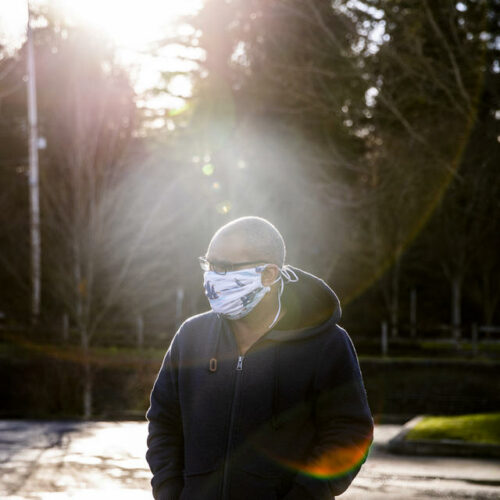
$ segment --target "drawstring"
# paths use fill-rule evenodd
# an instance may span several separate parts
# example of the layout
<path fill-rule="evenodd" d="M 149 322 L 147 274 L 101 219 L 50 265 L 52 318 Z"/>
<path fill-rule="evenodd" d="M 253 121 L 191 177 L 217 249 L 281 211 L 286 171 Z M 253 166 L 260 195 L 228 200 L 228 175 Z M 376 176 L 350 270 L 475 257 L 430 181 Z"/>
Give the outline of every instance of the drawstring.
<path fill-rule="evenodd" d="M 283 280 L 280 275 L 279 279 L 281 280 L 281 286 L 280 291 L 278 295 L 278 305 L 279 303 L 277 314 L 276 314 L 274 319 L 270 325 L 267 327 L 270 329 L 272 328 L 278 319 L 281 311 L 281 296 L 283 291 L 284 285 Z"/>
<path fill-rule="evenodd" d="M 287 265 L 284 265 L 282 269 L 280 269 L 281 274 L 286 277 L 288 283 L 289 282 L 297 282 L 299 279 L 297 275 L 293 269 Z"/>
<path fill-rule="evenodd" d="M 280 280 L 281 282 L 280 290 L 278 296 L 278 310 L 273 321 L 268 328 L 271 329 L 278 320 L 281 310 L 281 298 L 284 288 L 284 277 L 287 283 L 297 282 L 299 279 L 296 273 L 287 265 L 285 265 L 279 269 L 280 275 L 272 284 L 273 284 Z M 209 371 L 214 374 L 217 370 L 217 355 L 219 347 L 221 334 L 221 329 L 218 329 L 217 338 L 213 356 L 209 361 Z M 220 314 L 216 314 L 221 322 L 224 326 L 224 322 Z M 276 347 L 275 356 L 275 366 L 277 361 L 277 349 Z M 277 380 L 277 376 L 275 374 L 275 380 Z"/>
<path fill-rule="evenodd" d="M 220 344 L 221 330 L 219 327 L 217 330 L 217 338 L 215 346 L 213 353 L 213 357 L 210 359 L 209 364 L 209 370 L 211 373 L 215 373 L 217 369 L 217 356 Z M 224 323 L 222 319 L 218 313 L 217 315 L 224 326 Z"/>
<path fill-rule="evenodd" d="M 271 424 L 274 429 L 276 429 L 280 426 L 279 417 L 279 344 L 277 342 L 274 347 L 274 361 L 273 365 L 274 381 Z M 299 279 L 296 273 L 289 267 L 285 265 L 280 270 L 280 274 L 281 286 L 278 298 L 279 305 L 277 314 L 274 319 L 269 328 L 273 326 L 279 317 L 281 310 L 281 297 L 284 287 L 284 282 L 283 277 L 286 279 L 287 283 L 297 282 Z"/>
<path fill-rule="evenodd" d="M 272 404 L 272 426 L 275 430 L 279 425 L 278 417 L 279 411 L 279 358 L 278 343 L 276 343 L 274 347 L 273 373 L 274 375 L 273 399 Z"/>
<path fill-rule="evenodd" d="M 280 275 L 272 284 L 276 283 L 279 279 L 281 282 L 281 286 L 280 291 L 278 295 L 278 304 L 279 304 L 277 313 L 274 319 L 268 328 L 271 329 L 277 321 L 279 317 L 281 310 L 281 296 L 283 292 L 284 286 L 284 282 L 283 277 L 287 279 L 287 283 L 294 282 L 298 282 L 298 277 L 296 273 L 286 265 L 280 269 Z"/>

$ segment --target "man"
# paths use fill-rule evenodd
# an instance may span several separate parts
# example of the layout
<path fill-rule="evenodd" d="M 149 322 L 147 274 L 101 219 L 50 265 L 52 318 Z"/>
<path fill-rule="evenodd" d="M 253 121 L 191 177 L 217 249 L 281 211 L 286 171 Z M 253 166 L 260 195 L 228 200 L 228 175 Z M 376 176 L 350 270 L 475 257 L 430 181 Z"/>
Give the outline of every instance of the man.
<path fill-rule="evenodd" d="M 259 500 L 284 499 L 288 500 L 331 499 L 345 491 L 366 459 L 373 436 L 373 423 L 355 350 L 347 333 L 338 324 L 341 313 L 338 297 L 322 280 L 297 268 L 285 265 L 285 246 L 282 236 L 270 222 L 257 217 L 244 217 L 225 225 L 214 234 L 205 256 L 200 259 L 204 275 L 205 292 L 213 310 L 188 319 L 179 329 L 166 354 L 151 393 L 146 457 L 153 474 L 151 482 L 154 498 L 161 500 Z"/>

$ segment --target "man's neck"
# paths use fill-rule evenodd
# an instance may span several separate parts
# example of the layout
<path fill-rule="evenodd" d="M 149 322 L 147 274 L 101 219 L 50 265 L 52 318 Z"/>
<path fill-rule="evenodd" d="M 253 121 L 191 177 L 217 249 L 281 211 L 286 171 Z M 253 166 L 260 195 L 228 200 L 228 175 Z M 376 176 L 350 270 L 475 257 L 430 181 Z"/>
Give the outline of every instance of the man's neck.
<path fill-rule="evenodd" d="M 266 333 L 269 331 L 269 327 L 273 322 L 278 311 L 278 299 L 276 295 L 270 303 L 259 304 L 252 312 L 243 318 L 230 321 L 232 330 L 235 336 L 238 346 L 240 354 L 244 355 L 253 344 Z M 285 314 L 285 310 L 282 306 L 278 320 Z M 268 306 L 266 307 L 258 307 L 260 306 Z"/>

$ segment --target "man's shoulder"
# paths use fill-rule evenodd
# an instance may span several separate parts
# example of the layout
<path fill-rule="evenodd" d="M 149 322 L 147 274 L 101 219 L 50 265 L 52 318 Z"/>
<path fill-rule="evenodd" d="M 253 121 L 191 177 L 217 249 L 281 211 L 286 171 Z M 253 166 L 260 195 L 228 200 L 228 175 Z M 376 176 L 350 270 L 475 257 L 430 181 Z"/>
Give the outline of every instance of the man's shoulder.
<path fill-rule="evenodd" d="M 190 357 L 196 356 L 205 351 L 214 343 L 219 331 L 221 327 L 221 322 L 217 314 L 212 311 L 208 311 L 188 318 L 181 324 L 173 338 L 169 348 L 174 355 L 182 358 L 186 356 Z"/>
<path fill-rule="evenodd" d="M 205 332 L 209 330 L 215 329 L 219 323 L 219 318 L 217 314 L 210 310 L 205 312 L 192 316 L 186 319 L 179 328 L 176 336 L 180 338 L 190 337 L 190 336 L 199 334 L 201 329 Z"/>
<path fill-rule="evenodd" d="M 320 339 L 319 344 L 322 351 L 333 351 L 338 353 L 344 351 L 350 351 L 353 346 L 353 340 L 345 329 L 333 320 L 329 320 L 324 324 L 319 336 Z"/>
<path fill-rule="evenodd" d="M 207 311 L 194 315 L 186 319 L 181 326 L 181 328 L 185 327 L 198 326 L 202 324 L 206 324 L 217 320 L 218 316 L 215 312 L 211 310 L 207 310 Z"/>
<path fill-rule="evenodd" d="M 333 354 L 337 357 L 345 357 L 352 358 L 357 360 L 357 353 L 352 338 L 345 329 L 336 323 L 329 328 L 329 330 L 325 340 L 324 350 Z"/>

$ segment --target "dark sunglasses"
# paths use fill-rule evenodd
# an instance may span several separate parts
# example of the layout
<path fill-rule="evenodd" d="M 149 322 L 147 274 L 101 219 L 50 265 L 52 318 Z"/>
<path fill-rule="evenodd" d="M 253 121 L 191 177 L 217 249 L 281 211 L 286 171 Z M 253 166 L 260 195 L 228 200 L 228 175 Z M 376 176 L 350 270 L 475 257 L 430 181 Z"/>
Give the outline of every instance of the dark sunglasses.
<path fill-rule="evenodd" d="M 200 266 L 203 271 L 212 271 L 218 274 L 224 275 L 228 272 L 234 271 L 237 268 L 242 268 L 246 266 L 251 266 L 260 264 L 264 261 L 254 261 L 234 263 L 224 262 L 211 262 L 202 256 L 198 258 Z"/>

